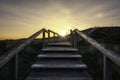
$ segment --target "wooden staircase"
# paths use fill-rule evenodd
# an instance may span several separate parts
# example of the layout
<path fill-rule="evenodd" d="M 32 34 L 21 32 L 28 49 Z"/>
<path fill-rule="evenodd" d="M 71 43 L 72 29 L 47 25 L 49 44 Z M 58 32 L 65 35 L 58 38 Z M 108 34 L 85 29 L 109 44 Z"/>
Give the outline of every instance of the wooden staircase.
<path fill-rule="evenodd" d="M 42 49 L 42 53 L 41 53 L 36 57 L 38 57 L 38 61 L 34 63 L 31 67 L 32 68 L 32 72 L 30 73 L 26 79 L 27 80 L 93 80 L 90 75 L 86 72 L 87 65 L 82 62 L 81 60 L 81 56 L 78 52 L 78 49 L 73 48 L 71 43 L 67 42 L 57 42 L 55 43 L 49 43 L 48 42 L 47 47 L 46 47 Z"/>

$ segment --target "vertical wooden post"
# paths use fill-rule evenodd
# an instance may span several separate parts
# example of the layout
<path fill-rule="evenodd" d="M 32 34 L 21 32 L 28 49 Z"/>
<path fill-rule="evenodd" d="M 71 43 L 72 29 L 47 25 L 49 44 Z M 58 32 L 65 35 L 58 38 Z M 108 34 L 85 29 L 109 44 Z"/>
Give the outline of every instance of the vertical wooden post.
<path fill-rule="evenodd" d="M 43 39 L 42 44 L 43 49 L 45 46 L 45 31 L 43 31 L 43 37 L 42 41 Z"/>
<path fill-rule="evenodd" d="M 50 42 L 50 31 L 48 31 L 48 42 Z"/>
<path fill-rule="evenodd" d="M 56 41 L 55 37 L 55 33 L 53 33 L 54 42 L 55 41 Z"/>
<path fill-rule="evenodd" d="M 77 47 L 76 42 L 77 41 L 76 38 L 76 32 L 73 32 L 73 40 L 74 48 L 76 48 Z"/>
<path fill-rule="evenodd" d="M 15 80 L 18 80 L 18 65 L 19 67 L 18 62 L 18 56 L 19 58 L 18 54 L 16 54 L 15 59 Z"/>
<path fill-rule="evenodd" d="M 103 63 L 103 80 L 112 80 L 112 64 L 111 60 L 104 55 L 103 57 L 104 61 L 103 59 L 104 62 Z"/>
<path fill-rule="evenodd" d="M 72 44 L 74 45 L 74 32 L 72 32 L 71 37 Z"/>
<path fill-rule="evenodd" d="M 70 30 L 70 32 L 69 41 L 72 42 L 72 30 Z"/>
<path fill-rule="evenodd" d="M 8 66 L 9 69 L 8 71 L 9 71 L 9 73 L 13 73 L 7 76 L 8 78 L 10 78 L 10 80 L 16 80 L 16 57 L 15 56 L 10 60 L 10 62 L 8 62 L 7 66 Z M 8 65 L 9 65 L 9 66 Z"/>

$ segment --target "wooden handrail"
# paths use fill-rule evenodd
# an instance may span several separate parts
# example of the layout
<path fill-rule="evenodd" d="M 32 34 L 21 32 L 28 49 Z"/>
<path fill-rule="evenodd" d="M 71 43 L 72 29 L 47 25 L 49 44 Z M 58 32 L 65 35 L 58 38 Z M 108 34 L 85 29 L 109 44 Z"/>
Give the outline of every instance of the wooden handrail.
<path fill-rule="evenodd" d="M 28 45 L 38 36 L 42 33 L 43 33 L 42 36 L 42 47 L 44 47 L 46 42 L 45 40 L 46 40 L 45 32 L 46 33 L 48 34 L 48 42 L 50 38 L 50 32 L 51 32 L 55 35 L 56 33 L 58 37 L 59 35 L 59 34 L 50 30 L 47 30 L 44 28 L 39 31 L 35 33 L 28 38 L 26 39 L 28 40 L 26 40 L 22 43 L 16 47 L 10 50 L 9 52 L 5 53 L 1 56 L 0 57 L 0 68 L 1 68 L 6 64 L 13 58 L 15 58 L 15 63 L 14 61 L 15 65 L 15 77 L 14 75 L 15 78 L 13 79 L 18 80 L 18 71 L 19 73 L 18 69 L 19 65 L 18 64 L 18 53 L 21 51 Z M 54 37 L 55 39 L 55 36 Z"/>
<path fill-rule="evenodd" d="M 38 35 L 42 33 L 45 29 L 41 29 L 41 30 L 37 32 L 31 36 L 24 42 L 15 48 L 14 48 L 10 51 L 8 51 L 10 52 L 6 54 L 8 55 L 2 55 L 4 56 L 0 57 L 0 68 L 3 66 L 9 61 L 18 53 L 22 50 L 25 48 L 23 47 L 25 47 L 33 41 Z"/>
<path fill-rule="evenodd" d="M 111 50 L 106 48 L 101 44 L 99 43 L 95 40 L 81 32 L 77 29 L 73 30 L 78 33 L 76 34 L 80 34 L 78 35 L 80 36 L 88 42 L 93 46 L 96 48 L 98 49 L 96 50 L 99 50 L 102 54 L 103 52 L 103 55 L 107 56 L 107 57 L 118 65 L 120 66 L 120 55 L 117 53 Z"/>
<path fill-rule="evenodd" d="M 76 48 L 76 34 L 78 34 L 78 35 L 89 43 L 103 54 L 103 80 L 112 80 L 112 64 L 113 62 L 119 66 L 120 66 L 120 55 L 117 53 L 107 48 L 101 44 L 97 42 L 97 41 L 92 38 L 81 32 L 77 29 L 75 29 L 74 31 L 73 29 L 71 36 L 73 34 L 74 39 L 73 37 L 74 48 L 75 46 Z"/>
<path fill-rule="evenodd" d="M 59 37 L 60 35 L 59 34 L 51 30 L 48 30 L 48 31 L 58 35 Z"/>
<path fill-rule="evenodd" d="M 0 68 L 3 66 L 9 61 L 18 53 L 22 50 L 25 48 L 23 47 L 25 47 L 31 43 L 35 38 L 43 32 L 43 33 L 46 32 L 49 34 L 49 39 L 50 37 L 49 31 L 58 35 L 59 35 L 59 34 L 51 30 L 47 30 L 44 28 L 39 31 L 35 33 L 28 38 L 26 38 L 28 39 L 24 41 L 26 42 L 24 42 L 15 48 L 14 48 L 7 53 L 4 53 L 8 55 L 2 55 L 0 58 Z M 44 33 L 44 37 L 45 39 L 45 35 Z"/>

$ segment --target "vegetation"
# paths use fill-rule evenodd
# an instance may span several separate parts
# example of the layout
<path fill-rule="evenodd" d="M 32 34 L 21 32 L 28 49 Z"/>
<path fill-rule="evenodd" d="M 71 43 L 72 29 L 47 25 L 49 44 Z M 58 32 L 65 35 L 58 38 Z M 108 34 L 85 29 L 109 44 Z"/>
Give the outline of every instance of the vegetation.
<path fill-rule="evenodd" d="M 19 70 L 18 68 L 19 74 L 18 74 L 19 76 L 19 80 L 24 80 L 26 76 L 30 73 L 31 69 L 31 65 L 36 61 L 36 57 L 39 53 L 40 54 L 41 51 L 40 51 L 42 47 L 42 41 L 38 39 L 35 40 L 28 46 L 22 51 L 19 53 L 19 59 L 18 57 L 19 63 L 18 62 L 19 68 Z M 4 67 L 0 69 L 0 80 L 9 80 L 7 79 L 11 80 L 14 80 L 15 64 L 13 62 L 15 61 L 14 57 L 12 60 L 8 62 L 8 64 L 4 66 Z M 20 40 L 10 40 L 0 41 L 0 44 L 1 48 L 0 46 L 1 55 L 4 55 L 1 53 L 3 53 L 10 50 L 12 48 L 18 45 L 26 39 L 22 39 Z"/>
<path fill-rule="evenodd" d="M 88 67 L 88 71 L 95 79 L 96 80 L 102 80 L 103 78 L 103 56 L 101 52 L 100 52 L 95 48 L 88 43 L 84 40 L 81 40 L 77 42 L 77 47 L 79 48 L 79 52 L 82 54 L 83 58 L 82 58 L 84 62 L 88 65 L 89 69 Z M 97 29 L 90 34 L 87 34 L 88 31 L 89 33 L 89 31 L 94 28 L 92 28 L 85 31 L 82 31 L 85 33 L 90 36 L 96 40 L 100 43 L 104 45 L 106 46 L 104 47 L 106 47 L 113 50 L 114 51 L 119 54 L 120 52 L 120 27 L 105 27 L 103 28 L 95 28 Z M 113 69 L 113 80 L 120 80 L 120 67 L 113 63 L 112 67 Z"/>

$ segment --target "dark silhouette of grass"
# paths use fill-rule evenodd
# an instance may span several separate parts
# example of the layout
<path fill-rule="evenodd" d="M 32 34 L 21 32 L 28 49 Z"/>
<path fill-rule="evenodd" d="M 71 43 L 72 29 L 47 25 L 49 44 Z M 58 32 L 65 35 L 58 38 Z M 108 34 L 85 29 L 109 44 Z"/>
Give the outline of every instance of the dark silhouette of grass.
<path fill-rule="evenodd" d="M 22 51 L 19 53 L 18 63 L 19 67 L 18 70 L 19 72 L 18 77 L 19 75 L 18 79 L 19 78 L 18 80 L 24 80 L 26 76 L 30 73 L 31 69 L 31 65 L 35 62 L 37 58 L 35 57 L 39 54 L 40 54 L 42 46 L 42 42 L 41 39 L 37 39 L 35 40 L 28 46 Z M 13 63 L 15 59 L 13 58 L 12 60 L 7 63 L 9 64 L 7 64 L 2 68 L 0 70 L 0 80 L 14 80 L 14 76 L 15 66 L 14 68 L 15 64 L 13 64 Z M 4 52 L 8 51 L 18 45 L 26 39 L 22 39 L 20 40 L 10 40 L 0 41 L 0 45 L 1 46 L 0 48 L 1 54 L 2 56 Z"/>
<path fill-rule="evenodd" d="M 88 43 L 84 40 L 81 40 L 77 42 L 77 46 L 79 50 L 79 51 L 82 55 L 83 56 L 82 59 L 88 66 L 88 70 L 87 70 L 95 79 L 96 80 L 102 80 L 103 78 L 103 57 L 102 53 L 101 53 L 95 48 Z M 92 34 L 87 34 L 91 29 L 94 29 L 92 28 L 88 29 L 84 31 L 82 31 L 86 34 L 90 36 L 96 40 L 100 43 L 104 45 L 108 48 L 114 51 L 119 54 L 120 52 L 120 27 L 99 27 L 97 28 L 96 26 L 96 30 L 91 33 Z M 112 69 L 113 73 L 112 71 L 113 76 L 113 80 L 120 80 L 120 66 L 117 65 L 113 63 L 112 65 L 113 71 Z"/>

